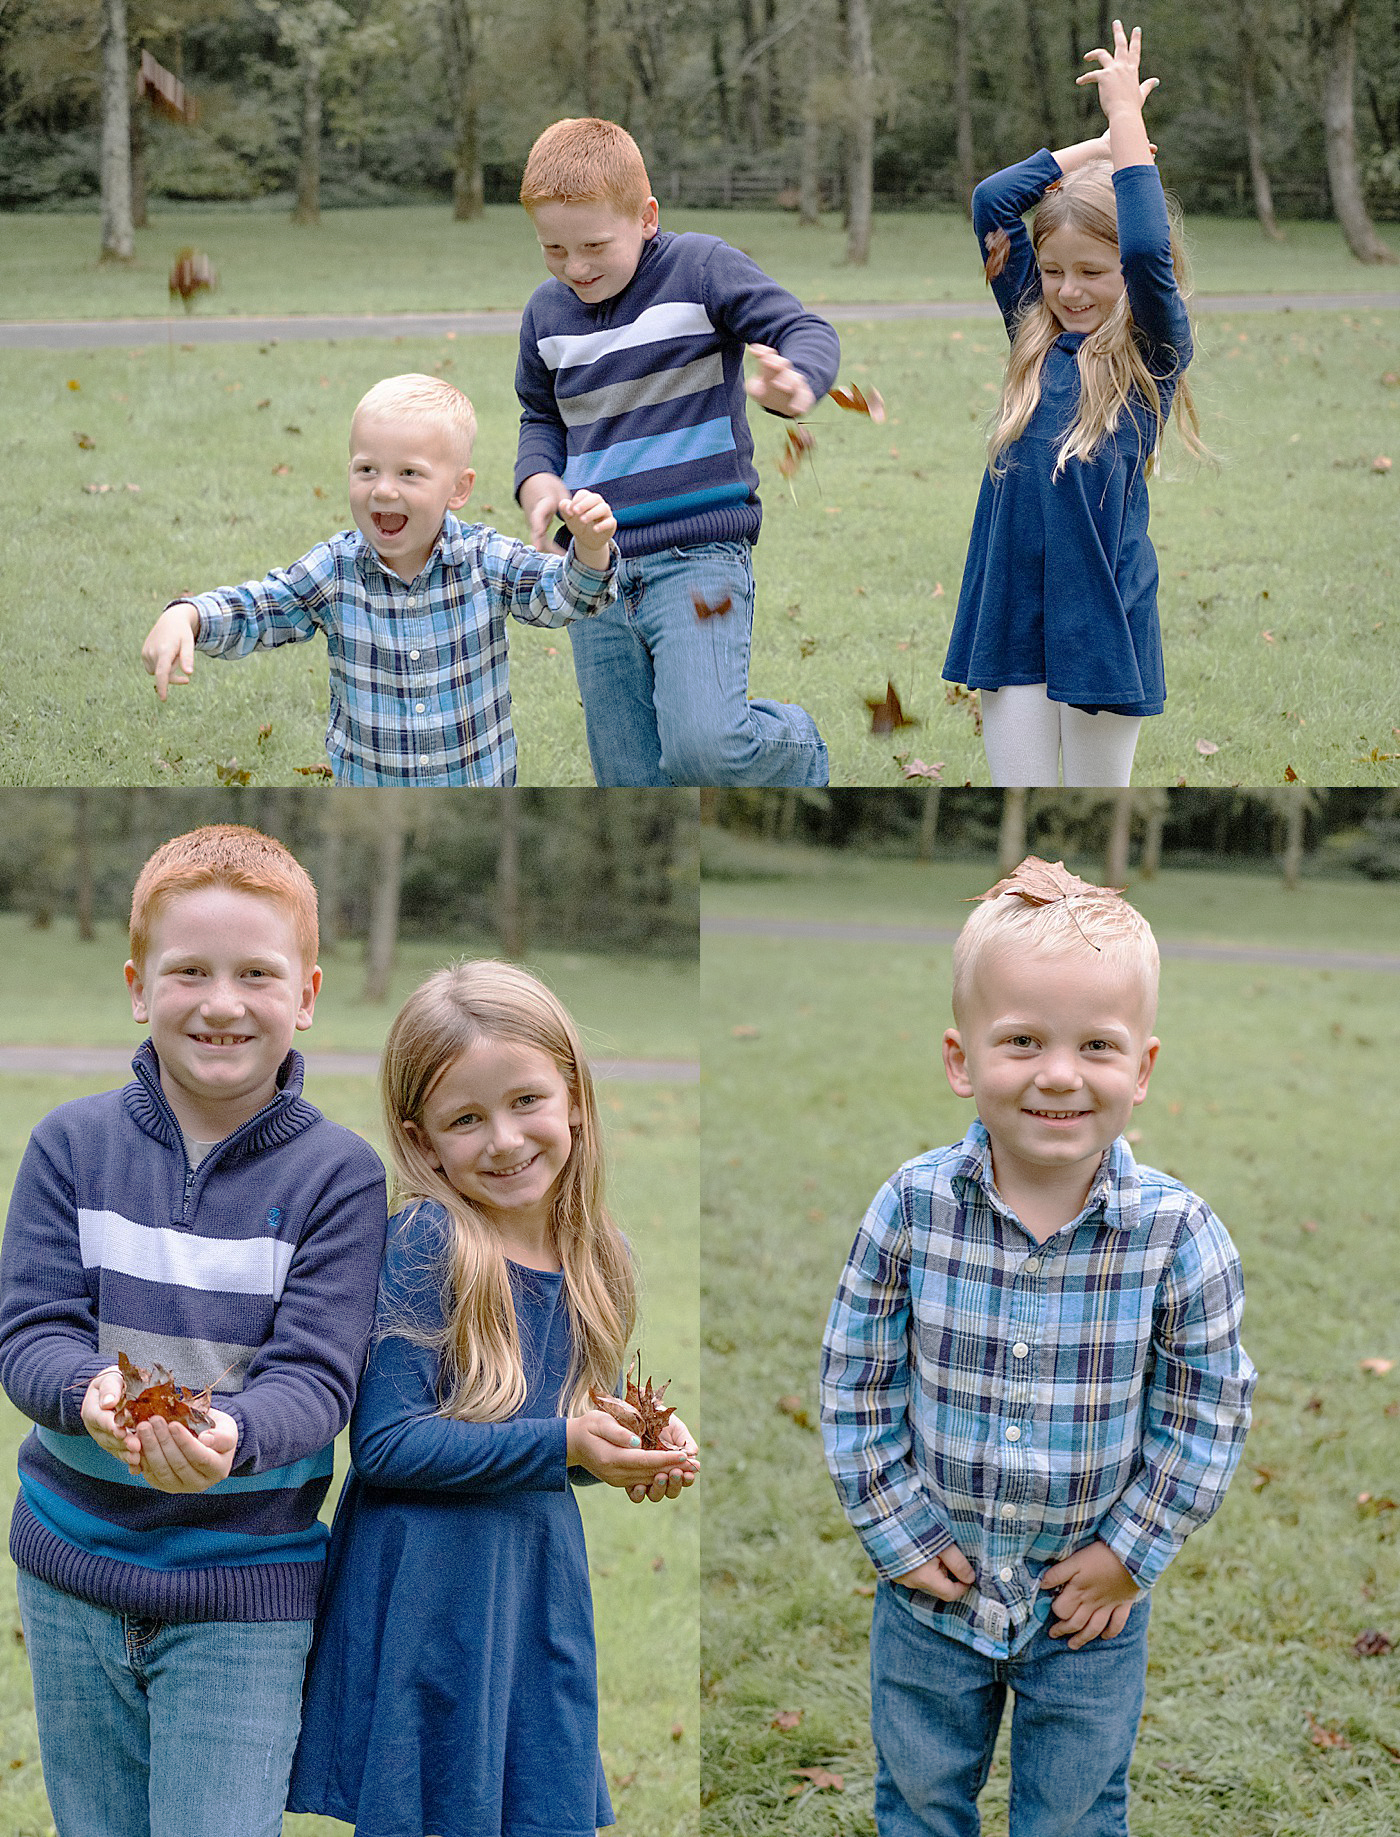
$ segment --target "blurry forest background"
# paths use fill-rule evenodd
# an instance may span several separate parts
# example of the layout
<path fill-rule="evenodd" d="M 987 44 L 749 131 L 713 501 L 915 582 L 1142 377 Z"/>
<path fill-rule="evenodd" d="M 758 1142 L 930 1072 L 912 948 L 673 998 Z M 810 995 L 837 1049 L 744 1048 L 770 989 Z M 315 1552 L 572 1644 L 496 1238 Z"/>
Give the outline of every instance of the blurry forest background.
<path fill-rule="evenodd" d="M 266 202 L 299 210 L 452 197 L 459 218 L 513 198 L 532 137 L 561 114 L 601 114 L 623 121 L 641 142 L 663 205 L 778 204 L 811 217 L 819 207 L 849 210 L 856 261 L 871 208 L 965 203 L 974 180 L 1045 142 L 1053 147 L 1101 130 L 1094 89 L 1073 89 L 1086 49 L 1112 41 L 1109 0 L 588 0 L 511 0 L 509 7 L 483 0 L 0 0 L 0 209 L 90 207 L 102 184 L 104 56 L 109 74 L 108 153 L 126 95 L 137 228 L 150 200 Z M 1144 26 L 1146 69 L 1162 78 L 1149 121 L 1170 154 L 1168 178 L 1188 210 L 1241 214 L 1342 217 L 1355 253 L 1366 216 L 1400 219 L 1400 0 L 1145 0 L 1124 22 Z M 143 50 L 166 76 L 131 104 Z"/>

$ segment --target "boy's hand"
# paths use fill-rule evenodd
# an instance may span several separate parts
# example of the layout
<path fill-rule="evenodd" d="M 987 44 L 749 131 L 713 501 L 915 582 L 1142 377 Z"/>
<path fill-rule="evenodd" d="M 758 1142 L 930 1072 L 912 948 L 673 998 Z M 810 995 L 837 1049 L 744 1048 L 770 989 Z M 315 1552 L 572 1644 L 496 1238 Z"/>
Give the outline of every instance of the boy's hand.
<path fill-rule="evenodd" d="M 611 540 L 617 529 L 616 520 L 607 503 L 598 493 L 582 490 L 560 500 L 557 509 L 573 537 L 576 557 L 584 565 L 598 571 L 607 570 L 611 553 Z"/>
<path fill-rule="evenodd" d="M 200 627 L 199 611 L 188 601 L 177 601 L 164 611 L 153 626 L 142 647 L 142 660 L 145 667 L 155 678 L 156 692 L 162 701 L 166 700 L 169 685 L 187 683 L 192 677 L 195 643 Z"/>
<path fill-rule="evenodd" d="M 1106 1544 L 1096 1541 L 1071 1554 L 1042 1572 L 1041 1587 L 1058 1590 L 1051 1606 L 1057 1624 L 1050 1626 L 1050 1638 L 1068 1637 L 1070 1649 L 1077 1649 L 1098 1637 L 1113 1638 L 1120 1632 L 1141 1592 L 1128 1570 Z"/>
<path fill-rule="evenodd" d="M 96 1374 L 87 1387 L 81 1408 L 81 1417 L 88 1434 L 106 1451 L 126 1463 L 133 1475 L 139 1470 L 142 1458 L 141 1444 L 134 1431 L 120 1429 L 114 1422 L 113 1411 L 123 1398 L 125 1387 L 121 1374 L 115 1365 Z"/>
<path fill-rule="evenodd" d="M 568 1464 L 581 1466 L 607 1484 L 628 1489 L 639 1487 L 649 1491 L 659 1477 L 668 1474 L 680 1460 L 682 1470 L 697 1471 L 699 1465 L 688 1454 L 677 1455 L 676 1450 L 648 1451 L 640 1448 L 640 1438 L 603 1410 L 592 1410 L 568 1419 L 566 1445 Z"/>
<path fill-rule="evenodd" d="M 229 1475 L 238 1441 L 237 1423 L 226 1413 L 210 1409 L 214 1427 L 194 1436 L 186 1426 L 156 1416 L 140 1424 L 136 1432 L 141 1450 L 140 1472 L 152 1487 L 167 1493 L 193 1493 L 202 1492 Z"/>
<path fill-rule="evenodd" d="M 680 1451 L 677 1459 L 683 1458 L 683 1465 L 673 1465 L 669 1473 L 659 1473 L 649 1486 L 633 1485 L 627 1488 L 629 1498 L 635 1503 L 678 1497 L 682 1489 L 693 1484 L 698 1472 L 698 1447 L 684 1423 L 676 1416 L 672 1416 L 661 1432 L 661 1442 Z"/>
<path fill-rule="evenodd" d="M 747 380 L 745 386 L 747 394 L 765 408 L 788 417 L 800 416 L 812 408 L 815 402 L 814 392 L 804 376 L 789 361 L 773 348 L 762 344 L 749 344 L 746 352 L 758 360 L 760 367 L 758 373 Z"/>
<path fill-rule="evenodd" d="M 537 551 L 562 555 L 564 550 L 547 536 L 549 524 L 569 494 L 563 480 L 553 474 L 539 473 L 528 477 L 521 485 L 517 500 L 528 521 L 530 542 Z"/>
<path fill-rule="evenodd" d="M 956 1545 L 951 1545 L 911 1571 L 894 1578 L 901 1586 L 931 1593 L 943 1601 L 956 1600 L 975 1580 L 975 1571 L 965 1556 Z"/>

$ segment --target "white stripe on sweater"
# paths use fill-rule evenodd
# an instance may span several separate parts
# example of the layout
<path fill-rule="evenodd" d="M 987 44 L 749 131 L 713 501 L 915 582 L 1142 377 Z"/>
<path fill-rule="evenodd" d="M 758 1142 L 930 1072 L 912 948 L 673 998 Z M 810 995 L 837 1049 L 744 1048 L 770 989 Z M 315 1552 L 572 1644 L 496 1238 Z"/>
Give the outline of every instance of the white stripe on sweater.
<path fill-rule="evenodd" d="M 703 305 L 697 302 L 672 302 L 647 308 L 631 323 L 590 334 L 550 336 L 536 341 L 540 358 L 549 369 L 558 370 L 591 363 L 614 351 L 679 338 L 713 333 L 714 327 Z"/>
<path fill-rule="evenodd" d="M 207 1238 L 165 1227 L 146 1226 L 115 1212 L 80 1209 L 78 1215 L 83 1268 L 100 1268 L 156 1283 L 202 1291 L 267 1295 L 279 1300 L 296 1246 L 269 1236 L 237 1240 Z"/>

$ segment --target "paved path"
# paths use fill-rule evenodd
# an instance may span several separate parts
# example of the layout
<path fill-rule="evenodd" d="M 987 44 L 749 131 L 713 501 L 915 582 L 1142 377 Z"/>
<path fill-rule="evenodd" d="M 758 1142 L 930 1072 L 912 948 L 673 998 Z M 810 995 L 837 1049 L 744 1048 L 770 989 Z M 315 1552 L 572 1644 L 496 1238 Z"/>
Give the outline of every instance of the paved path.
<path fill-rule="evenodd" d="M 114 1047 L 0 1046 L 0 1073 L 56 1073 L 89 1077 L 116 1074 L 129 1077 L 134 1048 Z M 633 1059 L 595 1060 L 590 1062 L 596 1080 L 693 1083 L 699 1080 L 698 1061 L 658 1061 Z M 334 1076 L 378 1077 L 379 1055 L 309 1051 L 305 1055 L 307 1077 Z"/>
<path fill-rule="evenodd" d="M 90 349 L 105 346 L 137 346 L 379 338 L 385 339 L 519 333 L 520 313 L 503 311 L 326 316 L 148 319 L 20 322 L 0 322 L 0 348 Z M 1400 308 L 1400 292 L 1375 293 L 1243 294 L 1196 296 L 1192 307 L 1202 313 L 1287 312 L 1298 310 L 1359 311 Z M 989 297 L 967 302 L 826 303 L 817 309 L 834 322 L 980 318 L 997 319 L 999 312 Z"/>
<path fill-rule="evenodd" d="M 959 934 L 955 928 L 841 922 L 710 916 L 701 918 L 701 933 L 724 935 L 750 935 L 792 939 L 820 939 L 896 944 L 951 945 Z M 1224 944 L 1158 939 L 1160 954 L 1165 958 L 1321 969 L 1400 973 L 1400 955 L 1346 951 L 1297 949 L 1260 944 Z"/>

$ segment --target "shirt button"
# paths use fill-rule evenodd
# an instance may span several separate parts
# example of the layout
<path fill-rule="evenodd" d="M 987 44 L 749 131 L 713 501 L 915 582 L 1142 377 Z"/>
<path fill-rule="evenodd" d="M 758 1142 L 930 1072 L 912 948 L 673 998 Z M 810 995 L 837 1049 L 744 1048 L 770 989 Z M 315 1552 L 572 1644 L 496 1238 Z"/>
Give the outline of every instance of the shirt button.
<path fill-rule="evenodd" d="M 420 656 L 420 651 L 416 649 L 411 649 L 408 654 L 411 660 L 418 660 Z"/>
<path fill-rule="evenodd" d="M 1005 1433 L 1005 1439 L 1011 1442 L 1015 1442 L 1019 1440 L 1021 1436 L 1021 1429 L 1015 1425 L 1008 1427 Z"/>
<path fill-rule="evenodd" d="M 426 767 L 429 763 L 429 757 L 426 755 L 420 755 L 417 763 L 422 767 Z"/>
<path fill-rule="evenodd" d="M 415 712 L 421 714 L 425 712 L 425 704 L 421 702 L 415 704 Z"/>
<path fill-rule="evenodd" d="M 1018 1358 L 1023 1358 L 1027 1356 L 1029 1348 L 1026 1342 L 1018 1342 L 1013 1345 L 1012 1350 L 1014 1356 Z"/>
<path fill-rule="evenodd" d="M 999 1572 L 999 1578 L 1005 1582 L 1009 1582 L 1012 1578 L 1014 1573 L 1012 1567 L 1003 1567 Z"/>
<path fill-rule="evenodd" d="M 1024 1268 L 1027 1273 L 1037 1273 L 1040 1267 L 1040 1259 L 1037 1257 L 1030 1257 L 1025 1261 Z"/>
<path fill-rule="evenodd" d="M 1001 1506 L 1000 1511 L 1000 1515 L 1005 1519 L 1010 1519 L 1015 1517 L 1017 1508 L 1012 1504 L 1008 1503 Z"/>

